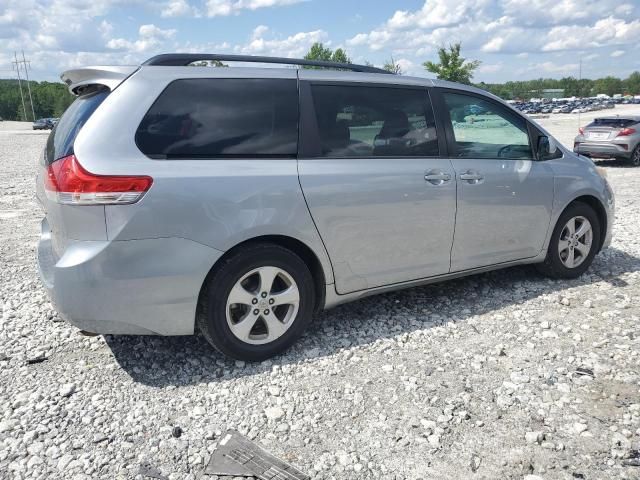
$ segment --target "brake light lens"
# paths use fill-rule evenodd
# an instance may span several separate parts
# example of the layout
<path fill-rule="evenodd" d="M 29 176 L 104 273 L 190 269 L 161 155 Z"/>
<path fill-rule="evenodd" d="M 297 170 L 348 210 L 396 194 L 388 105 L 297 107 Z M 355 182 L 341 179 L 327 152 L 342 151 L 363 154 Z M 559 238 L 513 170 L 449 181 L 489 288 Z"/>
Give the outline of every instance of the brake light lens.
<path fill-rule="evenodd" d="M 45 182 L 45 190 L 48 198 L 62 204 L 86 205 L 127 204 L 134 203 L 141 199 L 151 186 L 153 182 L 153 178 L 146 176 L 113 176 L 97 175 L 89 172 L 82 167 L 75 155 L 69 155 L 54 162 L 48 166 Z"/>
<path fill-rule="evenodd" d="M 579 132 L 582 136 L 584 133 L 584 127 L 579 127 Z"/>
<path fill-rule="evenodd" d="M 628 136 L 633 134 L 637 132 L 636 131 L 634 128 L 624 128 L 617 134 L 618 138 L 620 136 Z"/>

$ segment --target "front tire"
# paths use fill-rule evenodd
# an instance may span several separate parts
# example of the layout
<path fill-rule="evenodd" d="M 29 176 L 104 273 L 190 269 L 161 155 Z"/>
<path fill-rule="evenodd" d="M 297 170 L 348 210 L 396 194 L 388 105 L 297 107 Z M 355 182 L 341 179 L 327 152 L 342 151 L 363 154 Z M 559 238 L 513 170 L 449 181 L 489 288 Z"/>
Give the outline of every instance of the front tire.
<path fill-rule="evenodd" d="M 311 321 L 315 299 L 313 278 L 306 264 L 292 251 L 273 244 L 255 244 L 242 247 L 225 259 L 210 275 L 201 295 L 197 317 L 197 324 L 207 341 L 222 353 L 238 360 L 259 361 L 269 358 L 289 348 L 300 336 Z"/>
<path fill-rule="evenodd" d="M 567 207 L 558 220 L 549 243 L 546 259 L 543 263 L 537 265 L 538 270 L 545 275 L 554 278 L 574 279 L 580 276 L 589 268 L 598 249 L 601 231 L 600 222 L 596 213 L 593 208 L 583 202 L 577 202 Z"/>

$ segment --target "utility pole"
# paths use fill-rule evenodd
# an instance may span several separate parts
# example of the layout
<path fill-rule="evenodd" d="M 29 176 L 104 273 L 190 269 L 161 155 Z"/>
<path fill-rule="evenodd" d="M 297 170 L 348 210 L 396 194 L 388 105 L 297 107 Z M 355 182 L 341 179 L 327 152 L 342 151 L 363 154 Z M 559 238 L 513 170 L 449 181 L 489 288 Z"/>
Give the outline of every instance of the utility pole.
<path fill-rule="evenodd" d="M 24 102 L 24 98 L 21 85 L 20 70 L 20 63 L 17 58 L 17 54 L 14 50 L 14 55 L 15 61 L 11 63 L 15 63 L 18 79 L 19 87 L 22 103 L 25 121 L 26 120 L 28 121 L 26 110 L 26 107 Z"/>
<path fill-rule="evenodd" d="M 29 62 L 25 59 L 24 50 L 22 50 L 22 55 L 26 78 L 29 96 L 31 107 L 33 119 L 34 123 L 35 121 L 35 114 L 33 102 L 30 87 L 30 83 L 28 74 L 28 70 L 30 67 L 30 60 Z"/>
<path fill-rule="evenodd" d="M 579 95 L 578 95 L 581 99 L 582 87 L 581 81 L 582 77 L 582 56 L 580 57 L 579 66 L 579 73 L 578 86 L 579 90 L 578 91 Z M 581 113 L 579 110 L 578 115 L 578 128 L 580 128 L 581 124 Z"/>

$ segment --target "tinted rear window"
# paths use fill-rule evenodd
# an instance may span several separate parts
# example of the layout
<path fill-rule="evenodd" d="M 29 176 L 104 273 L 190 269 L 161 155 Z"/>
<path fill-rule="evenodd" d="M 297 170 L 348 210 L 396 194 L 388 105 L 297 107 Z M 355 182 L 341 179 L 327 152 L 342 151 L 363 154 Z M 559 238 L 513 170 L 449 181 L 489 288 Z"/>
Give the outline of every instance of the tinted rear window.
<path fill-rule="evenodd" d="M 622 128 L 626 128 L 638 122 L 632 119 L 616 118 L 600 118 L 595 120 L 586 127 L 601 127 Z"/>
<path fill-rule="evenodd" d="M 152 158 L 179 159 L 184 158 L 249 157 L 295 157 L 297 153 L 298 115 L 297 81 L 293 79 L 184 79 L 174 81 L 164 90 L 143 119 L 136 133 L 136 142 L 141 151 Z"/>
<path fill-rule="evenodd" d="M 109 91 L 105 89 L 99 91 L 78 97 L 66 110 L 49 136 L 45 151 L 45 159 L 48 164 L 58 159 L 73 153 L 73 144 L 77 135 L 82 127 L 108 95 Z"/>

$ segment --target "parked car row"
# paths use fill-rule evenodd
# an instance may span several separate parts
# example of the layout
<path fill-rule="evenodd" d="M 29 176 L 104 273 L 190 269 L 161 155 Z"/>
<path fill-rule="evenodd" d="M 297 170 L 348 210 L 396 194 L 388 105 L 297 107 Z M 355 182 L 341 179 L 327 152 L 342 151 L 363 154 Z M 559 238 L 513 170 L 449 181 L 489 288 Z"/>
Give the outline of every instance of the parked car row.
<path fill-rule="evenodd" d="M 57 118 L 42 118 L 34 121 L 32 126 L 33 130 L 48 130 L 52 129 L 57 123 L 59 119 Z"/>
<path fill-rule="evenodd" d="M 609 99 L 581 99 L 576 101 L 554 102 L 545 103 L 539 102 L 517 102 L 513 104 L 514 108 L 526 114 L 539 114 L 562 113 L 583 113 L 607 109 L 615 108 L 615 102 Z"/>

